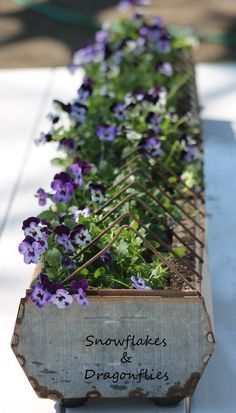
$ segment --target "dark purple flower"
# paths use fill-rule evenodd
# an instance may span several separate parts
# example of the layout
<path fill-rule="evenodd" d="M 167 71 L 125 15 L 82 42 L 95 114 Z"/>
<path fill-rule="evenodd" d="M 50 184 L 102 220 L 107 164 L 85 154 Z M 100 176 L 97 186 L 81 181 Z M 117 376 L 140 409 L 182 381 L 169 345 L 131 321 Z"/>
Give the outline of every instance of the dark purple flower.
<path fill-rule="evenodd" d="M 64 138 L 60 140 L 59 145 L 59 149 L 65 150 L 66 152 L 70 154 L 70 153 L 74 152 L 75 148 L 75 143 L 73 138 Z"/>
<path fill-rule="evenodd" d="M 166 104 L 166 101 L 167 91 L 165 87 L 158 87 L 151 89 L 148 94 L 148 100 L 150 100 L 153 104 L 157 104 L 158 102 L 158 105 L 162 106 Z"/>
<path fill-rule="evenodd" d="M 83 184 L 83 179 L 82 170 L 81 166 L 77 163 L 75 163 L 70 166 L 70 170 L 73 175 L 74 181 L 78 186 L 79 187 L 81 187 Z"/>
<path fill-rule="evenodd" d="M 80 206 L 75 212 L 74 210 L 73 217 L 76 222 L 80 221 L 79 220 L 80 215 L 81 216 L 87 218 L 91 215 L 92 211 L 89 207 L 85 206 Z"/>
<path fill-rule="evenodd" d="M 39 188 L 36 193 L 35 196 L 37 199 L 38 197 L 38 202 L 40 206 L 44 206 L 46 204 L 47 200 L 48 196 L 49 198 L 49 193 L 45 192 L 46 191 L 42 188 Z"/>
<path fill-rule="evenodd" d="M 112 264 L 113 261 L 111 252 L 109 251 L 111 250 L 108 250 L 104 252 L 100 257 L 100 261 L 103 263 L 108 264 Z"/>
<path fill-rule="evenodd" d="M 57 242 L 61 245 L 63 245 L 67 252 L 72 253 L 74 250 L 74 248 L 69 237 L 70 231 L 70 230 L 67 226 L 63 225 L 62 225 L 55 227 L 55 233 L 57 234 L 55 238 Z"/>
<path fill-rule="evenodd" d="M 37 137 L 34 141 L 36 144 L 37 145 L 43 144 L 51 141 L 52 139 L 52 133 L 49 133 L 51 132 L 45 134 L 44 132 L 41 132 L 38 138 Z"/>
<path fill-rule="evenodd" d="M 146 122 L 150 125 L 153 132 L 155 133 L 159 133 L 161 129 L 160 122 L 160 115 L 156 113 L 152 112 L 151 112 L 147 115 L 146 120 Z"/>
<path fill-rule="evenodd" d="M 131 275 L 131 282 L 132 286 L 136 289 L 143 290 L 151 290 L 151 288 L 145 285 L 145 281 L 141 278 L 137 278 L 133 275 L 132 277 Z"/>
<path fill-rule="evenodd" d="M 34 238 L 36 240 L 41 239 L 43 235 L 40 226 L 39 228 L 40 220 L 40 219 L 36 217 L 29 217 L 29 218 L 23 221 L 22 229 L 24 232 L 25 236 L 30 236 Z"/>
<path fill-rule="evenodd" d="M 79 157 L 75 157 L 73 160 L 73 163 L 77 163 L 81 168 L 82 169 L 82 173 L 83 175 L 91 171 L 92 166 L 88 161 L 80 159 Z"/>
<path fill-rule="evenodd" d="M 167 62 L 161 62 L 157 64 L 156 68 L 159 73 L 163 74 L 168 77 L 171 77 L 173 74 L 173 67 L 171 63 Z"/>
<path fill-rule="evenodd" d="M 60 118 L 58 114 L 50 113 L 49 113 L 47 117 L 48 117 L 48 118 L 52 123 L 53 125 L 57 123 L 58 123 L 58 122 Z"/>
<path fill-rule="evenodd" d="M 90 96 L 91 96 L 92 92 L 92 81 L 91 83 L 90 79 L 86 78 L 83 83 L 80 87 L 77 92 L 78 97 L 78 101 L 81 103 L 85 103 Z"/>
<path fill-rule="evenodd" d="M 68 270 L 72 270 L 74 269 L 76 264 L 75 264 L 74 260 L 70 257 L 68 256 L 64 256 L 61 261 L 61 265 L 64 267 Z"/>
<path fill-rule="evenodd" d="M 50 281 L 48 277 L 45 273 L 40 273 L 38 277 L 38 284 L 40 284 L 41 285 L 43 289 L 48 291 L 52 294 L 55 294 L 57 290 L 62 288 L 64 287 L 62 283 Z"/>
<path fill-rule="evenodd" d="M 102 125 L 96 127 L 96 133 L 100 140 L 105 141 L 113 141 L 116 137 L 118 130 L 118 128 L 114 125 Z"/>
<path fill-rule="evenodd" d="M 159 39 L 158 38 L 157 46 L 157 50 L 161 53 L 169 53 L 171 50 L 172 45 L 171 44 L 171 37 L 167 34 L 163 33 Z"/>
<path fill-rule="evenodd" d="M 49 304 L 56 304 L 59 309 L 63 309 L 71 305 L 73 301 L 73 297 L 70 295 L 68 291 L 62 288 L 60 289 L 58 289 L 55 294 L 52 295 L 49 301 Z"/>
<path fill-rule="evenodd" d="M 73 280 L 70 284 L 70 285 L 72 289 L 77 291 L 80 287 L 83 291 L 87 291 L 89 283 L 88 284 L 88 279 L 83 279 L 79 280 Z"/>
<path fill-rule="evenodd" d="M 70 237 L 73 243 L 80 246 L 84 246 L 90 243 L 91 239 L 91 236 L 88 230 L 85 225 L 81 224 L 78 224 L 71 232 Z"/>
<path fill-rule="evenodd" d="M 148 156 L 153 157 L 157 157 L 161 155 L 162 153 L 161 145 L 161 141 L 157 138 L 153 137 L 148 137 L 141 142 L 140 148 L 141 152 Z"/>
<path fill-rule="evenodd" d="M 71 105 L 70 110 L 70 116 L 75 119 L 78 124 L 80 124 L 84 123 L 87 117 L 87 106 L 78 102 L 75 102 Z"/>
<path fill-rule="evenodd" d="M 29 236 L 26 236 L 24 240 L 19 244 L 18 251 L 22 254 L 24 255 L 24 262 L 27 264 L 34 263 L 38 263 L 42 254 L 42 249 L 40 243 L 33 238 Z"/>
<path fill-rule="evenodd" d="M 116 119 L 120 121 L 124 121 L 126 118 L 126 105 L 121 103 L 114 103 L 111 107 L 111 111 L 112 111 Z"/>
<path fill-rule="evenodd" d="M 79 305 L 80 304 L 82 306 L 88 306 L 89 304 L 89 302 L 87 298 L 85 293 L 82 288 L 79 288 L 77 294 L 73 294 L 73 298 L 75 298 Z"/>
<path fill-rule="evenodd" d="M 32 286 L 32 291 L 30 297 L 31 301 L 35 303 L 37 307 L 42 308 L 46 306 L 51 297 L 51 293 L 46 290 L 44 290 L 44 289 L 40 283 L 35 284 L 37 285 Z"/>
<path fill-rule="evenodd" d="M 92 202 L 98 204 L 99 204 L 103 203 L 105 196 L 106 191 L 104 185 L 100 184 L 92 183 L 89 186 L 89 190 L 91 197 Z"/>
<path fill-rule="evenodd" d="M 55 175 L 54 178 L 53 182 L 51 184 L 52 189 L 56 191 L 54 195 L 54 200 L 57 204 L 59 202 L 63 202 L 65 203 L 69 202 L 73 195 L 73 189 L 72 180 L 70 176 L 70 175 L 65 172 L 61 172 L 61 173 Z"/>

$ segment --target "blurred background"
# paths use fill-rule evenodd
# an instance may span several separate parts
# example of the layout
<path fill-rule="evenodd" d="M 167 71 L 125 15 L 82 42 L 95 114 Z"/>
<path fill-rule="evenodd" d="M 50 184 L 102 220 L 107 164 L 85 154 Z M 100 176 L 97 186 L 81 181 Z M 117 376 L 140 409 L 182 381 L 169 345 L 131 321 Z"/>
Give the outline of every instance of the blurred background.
<path fill-rule="evenodd" d="M 96 30 L 104 20 L 115 20 L 120 13 L 117 9 L 118 0 L 0 0 L 0 68 L 64 66 L 69 63 L 72 52 L 91 41 Z M 195 53 L 195 60 L 203 62 L 226 61 L 236 61 L 236 0 L 153 0 L 150 13 L 163 17 L 165 23 L 176 26 L 191 26 L 201 40 L 201 46 Z"/>

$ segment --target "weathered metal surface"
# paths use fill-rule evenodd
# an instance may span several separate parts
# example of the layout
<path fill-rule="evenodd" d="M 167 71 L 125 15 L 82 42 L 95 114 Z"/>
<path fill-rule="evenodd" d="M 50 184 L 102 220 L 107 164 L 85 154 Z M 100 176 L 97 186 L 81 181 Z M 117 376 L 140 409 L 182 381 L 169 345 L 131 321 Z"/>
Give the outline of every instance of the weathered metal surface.
<path fill-rule="evenodd" d="M 92 397 L 143 397 L 154 398 L 183 397 L 191 395 L 214 349 L 214 341 L 211 324 L 202 298 L 190 296 L 182 297 L 161 297 L 149 296 L 143 297 L 138 296 L 90 296 L 91 305 L 87 308 L 81 308 L 75 303 L 65 310 L 60 310 L 55 306 L 48 306 L 40 310 L 28 300 L 23 299 L 20 306 L 20 314 L 17 319 L 12 344 L 13 349 L 35 391 L 41 397 L 46 397 L 66 399 Z"/>

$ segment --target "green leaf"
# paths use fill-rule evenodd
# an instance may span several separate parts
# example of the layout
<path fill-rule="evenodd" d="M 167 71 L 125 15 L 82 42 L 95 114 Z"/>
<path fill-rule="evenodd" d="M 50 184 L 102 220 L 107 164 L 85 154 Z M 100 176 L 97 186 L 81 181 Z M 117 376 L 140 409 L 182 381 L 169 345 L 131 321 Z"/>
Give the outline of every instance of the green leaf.
<path fill-rule="evenodd" d="M 80 271 L 80 274 L 84 276 L 87 276 L 89 272 L 90 271 L 86 268 L 84 268 L 84 269 Z"/>
<path fill-rule="evenodd" d="M 57 205 L 57 209 L 59 213 L 65 213 L 67 210 L 67 205 L 65 203 L 61 202 L 60 201 Z"/>
<path fill-rule="evenodd" d="M 55 248 L 51 248 L 53 249 L 47 251 L 45 257 L 46 262 L 51 266 L 54 267 L 59 267 L 60 265 L 61 260 L 62 256 L 59 250 Z"/>
<path fill-rule="evenodd" d="M 178 247 L 174 249 L 175 252 L 178 256 L 183 257 L 186 253 L 187 250 L 186 247 L 182 246 L 180 247 Z"/>
<path fill-rule="evenodd" d="M 57 157 L 55 158 L 54 158 L 50 161 L 53 166 L 60 166 L 64 165 L 64 161 L 65 163 L 64 159 L 62 159 Z"/>
<path fill-rule="evenodd" d="M 54 212 L 50 210 L 48 210 L 41 212 L 38 216 L 39 219 L 51 220 L 55 218 L 56 218 L 57 214 Z"/>
<path fill-rule="evenodd" d="M 105 269 L 106 268 L 100 267 L 99 268 L 98 267 L 94 273 L 94 278 L 96 279 L 103 275 L 104 275 Z"/>

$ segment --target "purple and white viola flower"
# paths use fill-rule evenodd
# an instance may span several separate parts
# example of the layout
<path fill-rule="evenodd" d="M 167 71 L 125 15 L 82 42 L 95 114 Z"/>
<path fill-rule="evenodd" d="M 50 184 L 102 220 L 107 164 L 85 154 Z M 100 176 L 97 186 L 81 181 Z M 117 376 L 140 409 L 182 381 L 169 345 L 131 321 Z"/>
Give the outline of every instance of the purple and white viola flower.
<path fill-rule="evenodd" d="M 105 194 L 106 192 L 105 187 L 103 184 L 91 183 L 89 186 L 89 190 L 92 202 L 97 204 L 101 204 L 104 202 Z"/>
<path fill-rule="evenodd" d="M 146 120 L 146 121 L 151 128 L 154 133 L 160 133 L 161 129 L 160 122 L 161 119 L 159 114 L 152 112 L 151 112 L 147 115 Z"/>
<path fill-rule="evenodd" d="M 34 241 L 36 240 L 30 236 L 26 236 L 24 240 L 19 244 L 18 250 L 24 257 L 24 262 L 27 264 L 35 263 L 35 264 L 39 262 L 42 254 L 42 247 L 38 241 Z"/>
<path fill-rule="evenodd" d="M 156 68 L 158 72 L 168 77 L 171 77 L 173 74 L 173 67 L 171 63 L 167 62 L 161 62 L 157 64 Z"/>
<path fill-rule="evenodd" d="M 88 230 L 85 225 L 81 224 L 78 224 L 71 232 L 70 237 L 72 241 L 75 245 L 82 246 L 84 246 L 90 243 L 91 241 L 91 236 Z"/>
<path fill-rule="evenodd" d="M 184 154 L 183 157 L 184 161 L 188 162 L 192 162 L 192 161 L 200 159 L 200 152 L 196 145 L 187 145 L 184 150 Z"/>
<path fill-rule="evenodd" d="M 56 191 L 55 192 L 54 196 L 54 200 L 56 203 L 61 202 L 68 203 L 71 199 L 73 195 L 74 187 L 73 189 L 72 179 L 69 174 L 65 172 L 61 172 L 61 173 L 56 174 L 52 183 L 51 184 L 51 188 Z"/>
<path fill-rule="evenodd" d="M 80 217 L 88 218 L 91 214 L 92 212 L 91 208 L 90 208 L 86 206 L 81 206 L 73 212 L 73 217 L 76 222 L 79 222 Z"/>
<path fill-rule="evenodd" d="M 60 140 L 58 149 L 60 150 L 64 150 L 65 151 L 69 154 L 75 151 L 75 143 L 73 138 L 64 138 Z"/>
<path fill-rule="evenodd" d="M 148 100 L 149 100 L 154 104 L 155 104 L 157 108 L 162 108 L 166 106 L 167 95 L 167 91 L 165 87 L 157 87 L 152 89 L 151 89 L 148 94 Z"/>
<path fill-rule="evenodd" d="M 110 250 L 108 250 L 104 252 L 99 258 L 102 263 L 107 264 L 112 264 L 113 262 L 112 255 Z"/>
<path fill-rule="evenodd" d="M 40 220 L 40 219 L 36 217 L 30 217 L 23 221 L 22 229 L 24 232 L 25 236 L 29 236 L 35 239 L 36 240 L 41 239 L 43 238 L 43 234 L 40 227 L 39 228 Z"/>
<path fill-rule="evenodd" d="M 31 301 L 35 303 L 37 307 L 41 308 L 45 307 L 48 303 L 51 297 L 51 293 L 43 288 L 43 286 L 39 283 L 35 284 L 37 285 L 32 286 L 32 291 L 30 297 Z"/>
<path fill-rule="evenodd" d="M 87 115 L 87 110 L 88 112 L 87 106 L 78 102 L 75 102 L 71 105 L 70 110 L 70 116 L 74 119 L 75 119 L 78 124 L 82 124 L 86 121 Z"/>
<path fill-rule="evenodd" d="M 47 117 L 52 123 L 54 125 L 59 122 L 60 117 L 59 116 L 57 113 L 49 113 L 47 116 Z"/>
<path fill-rule="evenodd" d="M 133 275 L 132 277 L 131 275 L 131 282 L 132 286 L 136 289 L 143 290 L 151 290 L 151 288 L 147 286 L 146 286 L 145 282 L 142 278 L 138 278 Z"/>
<path fill-rule="evenodd" d="M 39 188 L 34 196 L 37 198 L 38 198 L 38 202 L 40 206 L 42 206 L 46 205 L 47 200 L 49 197 L 49 193 L 45 192 L 46 191 L 42 188 Z"/>
<path fill-rule="evenodd" d="M 73 163 L 70 167 L 70 171 L 73 175 L 74 181 L 77 186 L 80 187 L 83 185 L 83 179 L 82 170 L 81 166 L 77 163 Z"/>
<path fill-rule="evenodd" d="M 70 234 L 70 230 L 67 226 L 63 225 L 60 225 L 55 228 L 56 237 L 55 238 L 57 242 L 65 248 L 68 253 L 73 253 L 74 249 L 74 248 L 71 241 L 69 236 Z"/>
<path fill-rule="evenodd" d="M 115 118 L 120 121 L 125 121 L 127 115 L 126 114 L 126 105 L 121 103 L 115 103 L 111 106 L 111 110 L 113 113 Z"/>
<path fill-rule="evenodd" d="M 155 137 L 148 137 L 141 142 L 140 149 L 143 154 L 149 157 L 158 157 L 162 154 L 161 143 L 160 139 L 159 139 Z"/>
<path fill-rule="evenodd" d="M 82 169 L 82 173 L 83 175 L 89 172 L 92 168 L 92 166 L 88 161 L 80 159 L 79 157 L 75 157 L 73 160 L 73 163 L 77 163 L 81 168 Z"/>
<path fill-rule="evenodd" d="M 88 99 L 91 96 L 93 88 L 92 87 L 92 82 L 89 78 L 85 78 L 83 83 L 80 87 L 77 92 L 77 99 L 79 102 L 85 104 Z"/>
<path fill-rule="evenodd" d="M 36 145 L 44 144 L 51 141 L 52 139 L 52 133 L 48 132 L 48 133 L 41 132 L 38 138 L 35 138 L 34 141 Z"/>
<path fill-rule="evenodd" d="M 100 140 L 105 141 L 114 141 L 116 137 L 118 132 L 118 128 L 114 125 L 101 125 L 96 127 L 96 133 Z"/>
<path fill-rule="evenodd" d="M 89 304 L 89 300 L 88 300 L 84 291 L 82 288 L 79 288 L 77 293 L 75 294 L 73 294 L 73 298 L 75 298 L 78 304 L 82 306 L 88 306 Z"/>
<path fill-rule="evenodd" d="M 58 289 L 55 294 L 52 295 L 49 301 L 49 304 L 54 304 L 60 309 L 64 309 L 72 304 L 73 300 L 73 297 L 69 293 L 67 290 L 60 288 L 62 289 Z"/>
<path fill-rule="evenodd" d="M 105 56 L 104 49 L 103 45 L 101 43 L 97 43 L 95 44 L 90 44 L 85 47 L 80 49 L 73 54 L 72 62 L 73 68 L 77 67 L 81 67 L 92 62 L 102 62 Z"/>

